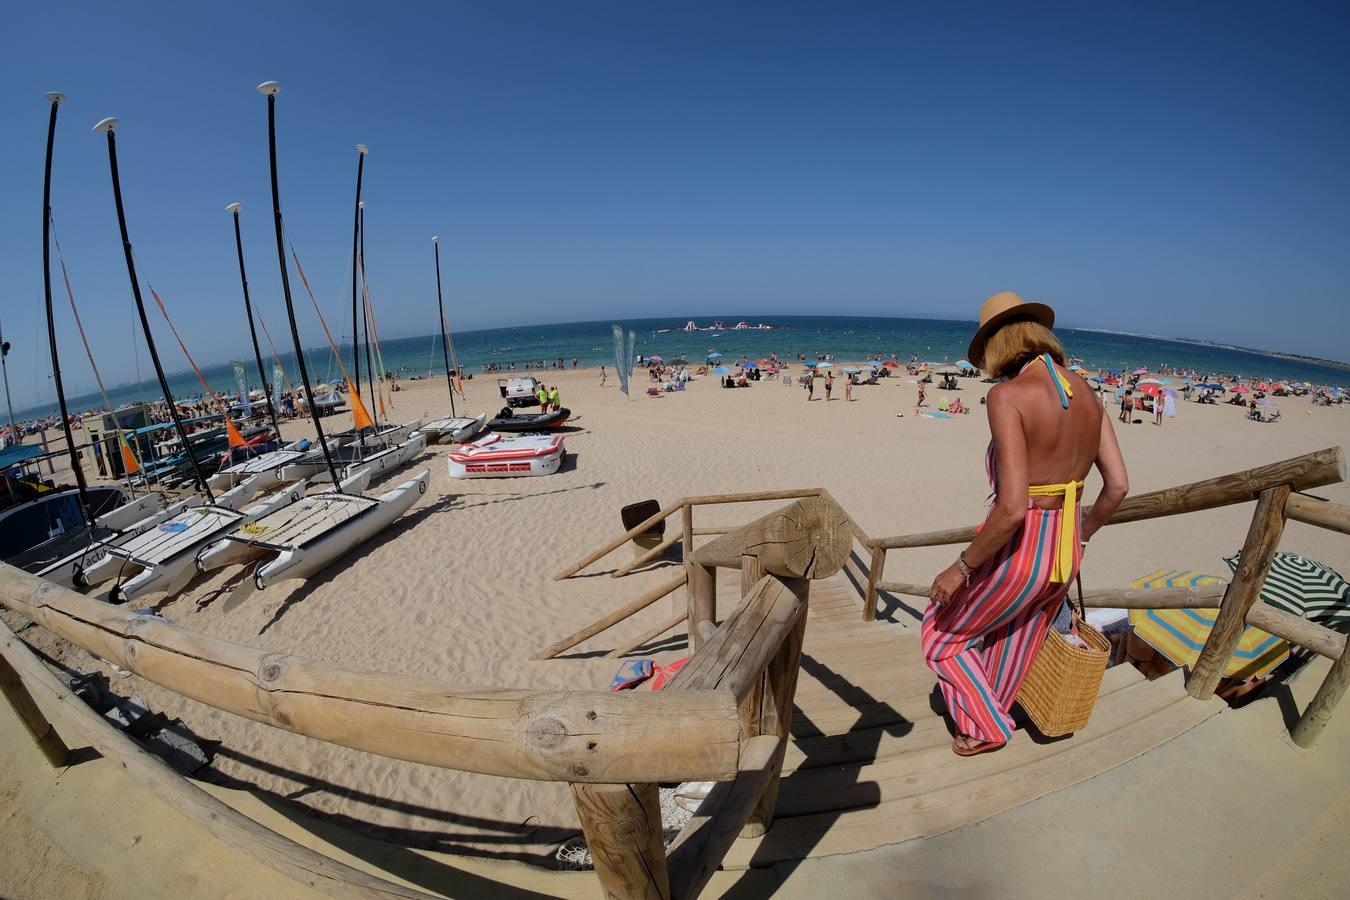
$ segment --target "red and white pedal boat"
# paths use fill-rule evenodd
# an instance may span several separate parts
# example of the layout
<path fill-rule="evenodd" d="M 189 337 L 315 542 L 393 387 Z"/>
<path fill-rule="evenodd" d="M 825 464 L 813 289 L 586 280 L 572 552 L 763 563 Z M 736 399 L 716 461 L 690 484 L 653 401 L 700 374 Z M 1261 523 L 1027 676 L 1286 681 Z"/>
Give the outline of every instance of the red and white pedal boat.
<path fill-rule="evenodd" d="M 452 478 L 514 477 L 549 475 L 559 470 L 565 452 L 563 435 L 553 434 L 501 435 L 494 433 L 469 443 L 463 444 L 448 454 L 448 470 Z"/>

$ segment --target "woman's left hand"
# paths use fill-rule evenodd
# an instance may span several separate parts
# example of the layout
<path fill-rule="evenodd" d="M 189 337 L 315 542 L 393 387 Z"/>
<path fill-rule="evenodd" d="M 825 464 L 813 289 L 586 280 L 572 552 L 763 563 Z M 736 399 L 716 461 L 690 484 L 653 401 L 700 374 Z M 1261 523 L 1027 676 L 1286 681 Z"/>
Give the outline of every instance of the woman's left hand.
<path fill-rule="evenodd" d="M 930 598 L 935 602 L 941 605 L 950 603 L 956 591 L 965 585 L 965 579 L 958 565 L 954 563 L 939 574 L 933 581 L 930 592 Z"/>

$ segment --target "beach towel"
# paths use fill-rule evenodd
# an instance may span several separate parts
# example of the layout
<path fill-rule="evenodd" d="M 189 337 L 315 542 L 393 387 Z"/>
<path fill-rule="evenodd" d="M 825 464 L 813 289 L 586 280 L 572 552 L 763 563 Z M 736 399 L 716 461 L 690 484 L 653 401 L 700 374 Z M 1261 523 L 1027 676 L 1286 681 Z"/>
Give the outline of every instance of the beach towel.
<path fill-rule="evenodd" d="M 662 690 L 688 662 L 690 658 L 686 657 L 677 660 L 665 666 L 654 666 L 652 676 L 646 685 L 652 691 Z"/>
<path fill-rule="evenodd" d="M 610 690 L 616 692 L 633 688 L 652 677 L 654 661 L 650 659 L 637 659 L 623 662 L 618 670 L 611 683 Z"/>

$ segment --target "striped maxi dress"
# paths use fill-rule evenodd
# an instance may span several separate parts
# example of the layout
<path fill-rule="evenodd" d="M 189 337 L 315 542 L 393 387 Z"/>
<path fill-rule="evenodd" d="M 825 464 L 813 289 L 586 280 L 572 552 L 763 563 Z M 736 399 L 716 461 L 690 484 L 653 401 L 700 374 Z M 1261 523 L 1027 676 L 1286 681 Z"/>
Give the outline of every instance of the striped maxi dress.
<path fill-rule="evenodd" d="M 1012 738 L 1013 722 L 1010 711 L 1021 684 L 1078 569 L 1081 558 L 1079 540 L 1081 517 L 1079 509 L 1066 498 L 1065 509 L 1047 510 L 1028 505 L 1021 529 L 999 553 L 974 572 L 969 586 L 959 588 L 948 604 L 929 603 L 922 626 L 922 648 L 926 662 L 938 676 L 941 693 L 959 733 L 983 742 L 1004 743 Z M 1067 546 L 1068 535 L 1060 535 L 1061 520 L 1066 514 L 1071 518 L 1072 562 L 1069 572 L 1053 572 L 1062 539 Z M 993 444 L 985 456 L 991 487 L 997 487 Z"/>

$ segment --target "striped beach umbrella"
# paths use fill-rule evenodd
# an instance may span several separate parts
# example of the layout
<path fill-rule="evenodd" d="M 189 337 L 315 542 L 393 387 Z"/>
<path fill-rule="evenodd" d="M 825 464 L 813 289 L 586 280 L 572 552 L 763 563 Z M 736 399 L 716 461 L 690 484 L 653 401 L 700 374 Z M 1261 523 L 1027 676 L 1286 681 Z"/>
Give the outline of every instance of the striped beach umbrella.
<path fill-rule="evenodd" d="M 1189 667 L 1194 665 L 1215 622 L 1218 609 L 1134 609 L 1129 612 L 1129 620 L 1137 635 L 1176 665 Z M 1255 627 L 1246 626 L 1224 673 L 1226 677 L 1248 680 L 1267 674 L 1288 657 L 1290 648 L 1285 641 Z M 1130 585 L 1135 588 L 1152 589 L 1225 584 L 1224 579 L 1187 570 L 1170 570 L 1162 569 L 1137 579 Z"/>
<path fill-rule="evenodd" d="M 1280 552 L 1276 553 L 1261 593 L 1261 600 L 1277 608 L 1341 632 L 1350 632 L 1350 584 L 1336 571 L 1321 563 L 1296 554 Z M 1241 551 L 1223 559 L 1235 571 L 1240 562 Z"/>

